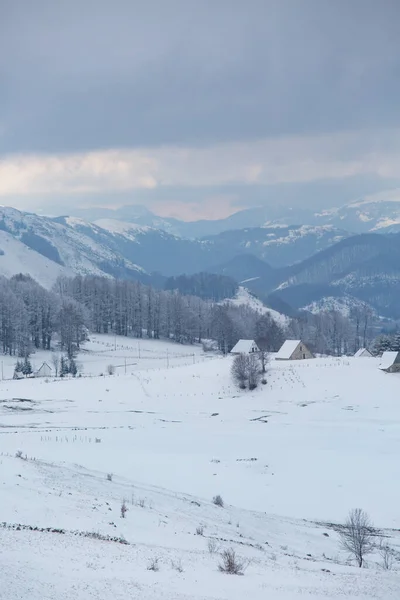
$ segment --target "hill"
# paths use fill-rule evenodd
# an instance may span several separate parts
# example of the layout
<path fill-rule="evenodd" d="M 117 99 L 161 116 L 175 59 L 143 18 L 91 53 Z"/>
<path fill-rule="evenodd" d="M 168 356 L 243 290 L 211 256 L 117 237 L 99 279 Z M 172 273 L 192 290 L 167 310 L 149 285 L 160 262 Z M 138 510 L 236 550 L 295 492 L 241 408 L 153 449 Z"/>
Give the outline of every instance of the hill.
<path fill-rule="evenodd" d="M 333 523 L 342 523 L 350 507 L 363 506 L 395 552 L 400 552 L 395 472 L 398 456 L 395 429 L 400 423 L 397 393 L 400 377 L 379 372 L 376 359 L 321 359 L 294 364 L 271 363 L 267 385 L 252 393 L 239 391 L 230 380 L 230 357 L 172 368 L 136 369 L 126 375 L 58 381 L 9 381 L 0 393 L 1 436 L 2 544 L 3 585 L 10 598 L 29 596 L 30 600 L 58 600 L 72 594 L 78 600 L 99 597 L 105 600 L 139 597 L 144 600 L 240 599 L 249 594 L 256 600 L 268 597 L 283 600 L 302 598 L 354 598 L 396 600 L 398 592 L 398 570 L 383 571 L 377 551 L 368 556 L 368 569 L 358 569 L 340 548 Z M 219 552 L 231 547 L 249 563 L 242 578 L 218 573 Z M 225 506 L 214 506 L 212 497 L 221 493 Z M 121 505 L 124 500 L 128 511 L 121 519 Z"/>

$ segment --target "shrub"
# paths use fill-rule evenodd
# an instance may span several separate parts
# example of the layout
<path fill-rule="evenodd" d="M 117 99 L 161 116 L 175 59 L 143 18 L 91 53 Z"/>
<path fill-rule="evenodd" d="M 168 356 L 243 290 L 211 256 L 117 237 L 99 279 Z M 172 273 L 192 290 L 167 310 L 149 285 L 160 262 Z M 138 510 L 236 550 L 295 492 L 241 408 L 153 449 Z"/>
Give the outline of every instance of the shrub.
<path fill-rule="evenodd" d="M 181 573 L 185 570 L 183 568 L 181 559 L 180 559 L 176 561 L 171 561 L 171 568 L 175 570 L 180 573 Z"/>
<path fill-rule="evenodd" d="M 123 500 L 120 511 L 121 513 L 121 518 L 125 518 L 126 514 L 126 513 L 128 510 L 125 500 Z"/>
<path fill-rule="evenodd" d="M 216 553 L 218 549 L 218 545 L 219 547 L 217 540 L 214 538 L 209 538 L 207 542 L 207 545 L 208 551 L 211 555 Z"/>
<path fill-rule="evenodd" d="M 113 478 L 113 474 L 112 473 L 108 473 L 107 476 L 107 480 L 111 482 Z"/>
<path fill-rule="evenodd" d="M 115 373 L 115 369 L 114 365 L 110 364 L 107 367 L 107 371 L 108 375 L 114 375 Z"/>
<path fill-rule="evenodd" d="M 394 552 L 392 548 L 385 542 L 381 539 L 378 549 L 380 555 L 382 559 L 381 567 L 386 570 L 391 570 L 393 565 L 394 559 Z"/>
<path fill-rule="evenodd" d="M 246 561 L 237 556 L 235 551 L 231 547 L 230 549 L 224 550 L 221 554 L 222 562 L 218 566 L 219 571 L 227 574 L 242 575 L 244 574 L 244 571 L 247 565 Z"/>
<path fill-rule="evenodd" d="M 198 535 L 203 536 L 204 534 L 204 527 L 203 525 L 199 525 L 196 529 L 196 535 Z"/>
<path fill-rule="evenodd" d="M 147 568 L 147 570 L 155 572 L 158 572 L 160 567 L 159 566 L 159 558 L 157 557 L 153 557 L 149 562 Z"/>
<path fill-rule="evenodd" d="M 212 500 L 215 505 L 220 507 L 224 507 L 224 502 L 221 496 L 219 495 L 217 495 L 213 497 L 213 500 Z"/>

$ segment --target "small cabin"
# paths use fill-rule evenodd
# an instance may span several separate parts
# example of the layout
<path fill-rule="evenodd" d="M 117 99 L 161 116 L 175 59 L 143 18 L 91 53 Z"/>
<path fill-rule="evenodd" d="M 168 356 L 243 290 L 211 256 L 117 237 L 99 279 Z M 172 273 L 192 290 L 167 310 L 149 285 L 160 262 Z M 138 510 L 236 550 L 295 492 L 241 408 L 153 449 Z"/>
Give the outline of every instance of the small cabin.
<path fill-rule="evenodd" d="M 394 351 L 387 351 L 382 354 L 381 361 L 380 366 L 379 364 L 379 369 L 388 373 L 393 373 L 400 372 L 400 352 Z"/>
<path fill-rule="evenodd" d="M 254 340 L 248 340 L 242 339 L 237 342 L 237 343 L 233 348 L 230 353 L 231 354 L 250 354 L 258 352 L 260 352 L 260 350 L 258 346 Z"/>
<path fill-rule="evenodd" d="M 39 369 L 35 370 L 34 377 L 51 377 L 52 375 L 52 370 L 50 366 L 45 362 L 43 362 Z"/>
<path fill-rule="evenodd" d="M 367 357 L 372 358 L 372 355 L 370 351 L 365 348 L 361 348 L 355 353 L 354 357 L 357 358 L 365 358 Z"/>
<path fill-rule="evenodd" d="M 286 340 L 276 355 L 274 360 L 303 360 L 315 358 L 313 354 L 301 340 Z"/>

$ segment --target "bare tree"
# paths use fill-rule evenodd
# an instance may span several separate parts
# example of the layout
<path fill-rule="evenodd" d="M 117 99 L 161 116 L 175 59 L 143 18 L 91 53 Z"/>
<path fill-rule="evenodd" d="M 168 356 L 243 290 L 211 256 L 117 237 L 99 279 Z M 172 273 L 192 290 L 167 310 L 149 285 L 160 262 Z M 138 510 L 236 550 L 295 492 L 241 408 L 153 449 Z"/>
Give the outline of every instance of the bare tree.
<path fill-rule="evenodd" d="M 358 508 L 351 510 L 344 525 L 340 528 L 339 533 L 342 548 L 350 553 L 357 561 L 359 568 L 363 566 L 364 560 L 366 555 L 371 553 L 375 546 L 374 542 L 375 530 L 369 516 L 364 510 Z"/>
<path fill-rule="evenodd" d="M 246 387 L 247 372 L 248 362 L 248 356 L 242 353 L 235 356 L 233 361 L 231 370 L 233 379 L 238 383 L 240 388 L 243 389 Z"/>
<path fill-rule="evenodd" d="M 60 364 L 60 355 L 57 353 L 52 353 L 51 358 L 51 362 L 54 368 L 56 378 L 58 376 Z"/>
<path fill-rule="evenodd" d="M 241 353 L 236 356 L 232 365 L 232 375 L 234 379 L 239 385 L 240 389 L 245 389 L 247 383 L 250 390 L 255 389 L 260 381 L 260 366 L 258 353 L 247 354 Z"/>
<path fill-rule="evenodd" d="M 259 359 L 256 354 L 249 354 L 247 357 L 247 374 L 249 390 L 254 390 L 259 383 L 261 378 L 260 375 L 260 368 Z"/>
<path fill-rule="evenodd" d="M 263 375 L 267 372 L 267 368 L 270 358 L 268 352 L 265 350 L 260 350 L 259 354 L 259 358 L 261 366 L 261 372 Z"/>

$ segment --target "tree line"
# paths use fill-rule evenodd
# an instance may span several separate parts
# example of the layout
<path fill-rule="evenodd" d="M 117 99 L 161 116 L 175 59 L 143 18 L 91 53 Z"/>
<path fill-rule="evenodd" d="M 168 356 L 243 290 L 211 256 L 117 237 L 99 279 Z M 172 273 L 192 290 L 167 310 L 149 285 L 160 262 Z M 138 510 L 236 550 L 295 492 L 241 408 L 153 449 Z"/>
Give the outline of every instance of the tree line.
<path fill-rule="evenodd" d="M 59 278 L 52 290 L 46 290 L 27 275 L 18 275 L 8 279 L 0 277 L 0 346 L 3 353 L 20 357 L 28 356 L 34 348 L 49 350 L 56 345 L 71 359 L 78 350 L 88 331 L 141 338 L 145 336 L 156 339 L 164 338 L 189 344 L 212 340 L 221 353 L 228 353 L 240 338 L 254 339 L 263 351 L 277 351 L 286 338 L 302 339 L 315 352 L 337 355 L 354 353 L 360 346 L 370 346 L 375 329 L 374 317 L 367 305 L 355 309 L 346 317 L 334 310 L 313 315 L 305 312 L 281 326 L 267 311 L 262 313 L 246 305 L 237 305 L 229 301 L 218 302 L 173 290 L 156 289 L 135 281 L 121 280 L 91 275 Z M 400 336 L 396 338 L 381 338 L 376 351 L 400 348 Z"/>

